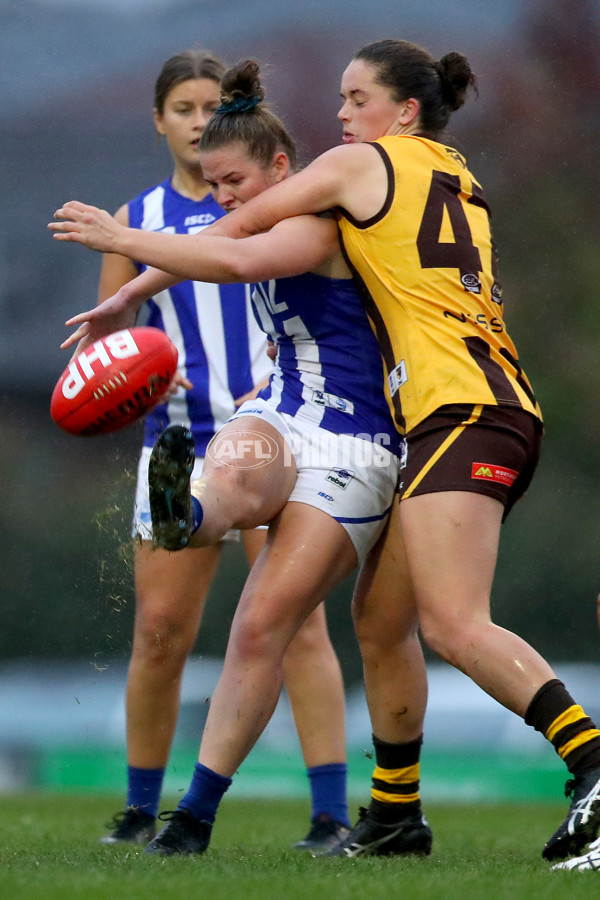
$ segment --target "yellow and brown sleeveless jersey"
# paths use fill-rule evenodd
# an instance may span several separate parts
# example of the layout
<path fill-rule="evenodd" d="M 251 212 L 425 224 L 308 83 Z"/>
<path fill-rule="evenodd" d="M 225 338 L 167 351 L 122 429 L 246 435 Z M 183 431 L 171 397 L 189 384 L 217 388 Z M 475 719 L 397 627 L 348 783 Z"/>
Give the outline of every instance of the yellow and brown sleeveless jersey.
<path fill-rule="evenodd" d="M 462 156 L 451 147 L 417 136 L 385 136 L 372 144 L 380 153 L 388 173 L 388 194 L 382 211 L 371 219 L 360 223 L 343 210 L 338 212 L 345 256 L 363 291 L 364 302 L 383 356 L 387 377 L 386 393 L 399 431 L 409 431 L 438 408 L 447 404 L 481 404 L 520 407 L 541 418 L 540 410 L 505 327 L 488 208 L 481 187 L 472 176 Z"/>

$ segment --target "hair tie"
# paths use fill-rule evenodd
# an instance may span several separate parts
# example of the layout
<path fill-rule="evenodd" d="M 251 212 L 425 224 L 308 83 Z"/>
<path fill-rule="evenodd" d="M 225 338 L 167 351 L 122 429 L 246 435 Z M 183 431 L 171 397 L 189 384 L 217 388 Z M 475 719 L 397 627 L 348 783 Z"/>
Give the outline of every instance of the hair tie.
<path fill-rule="evenodd" d="M 261 101 L 261 97 L 255 95 L 250 97 L 245 97 L 237 96 L 232 100 L 228 102 L 223 102 L 215 111 L 215 115 L 222 115 L 251 112 L 256 108 Z"/>

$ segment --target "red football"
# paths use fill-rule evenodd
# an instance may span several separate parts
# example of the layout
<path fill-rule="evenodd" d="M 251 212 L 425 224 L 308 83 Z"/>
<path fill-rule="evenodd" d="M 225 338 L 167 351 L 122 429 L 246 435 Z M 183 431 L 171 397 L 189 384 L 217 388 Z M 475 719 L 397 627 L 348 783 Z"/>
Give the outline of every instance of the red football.
<path fill-rule="evenodd" d="M 72 434 L 89 436 L 108 433 L 124 427 L 146 413 L 160 401 L 175 375 L 178 355 L 176 347 L 162 330 L 151 327 L 135 327 L 111 334 L 96 342 L 71 361 L 60 378 L 52 394 L 50 409 L 52 419 L 64 430 Z"/>

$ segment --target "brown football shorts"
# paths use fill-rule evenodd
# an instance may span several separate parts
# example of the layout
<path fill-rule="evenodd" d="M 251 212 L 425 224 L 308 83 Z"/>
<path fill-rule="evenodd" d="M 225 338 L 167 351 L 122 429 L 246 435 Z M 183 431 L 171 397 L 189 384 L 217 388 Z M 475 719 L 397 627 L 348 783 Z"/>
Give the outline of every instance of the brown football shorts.
<path fill-rule="evenodd" d="M 541 420 L 519 407 L 457 404 L 443 406 L 413 429 L 407 436 L 407 464 L 401 473 L 399 488 L 400 501 L 423 494 L 445 491 L 466 491 L 484 494 L 500 501 L 505 507 L 504 518 L 518 499 L 524 494 L 530 483 L 539 460 L 543 428 Z"/>

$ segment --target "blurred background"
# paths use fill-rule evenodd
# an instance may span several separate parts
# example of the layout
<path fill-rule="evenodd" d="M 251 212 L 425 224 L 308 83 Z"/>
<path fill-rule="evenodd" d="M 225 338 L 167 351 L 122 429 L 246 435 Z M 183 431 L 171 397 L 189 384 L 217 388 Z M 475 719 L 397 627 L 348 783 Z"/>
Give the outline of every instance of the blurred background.
<path fill-rule="evenodd" d="M 2 189 L 0 228 L 0 422 L 2 626 L 0 630 L 0 787 L 121 788 L 124 784 L 122 696 L 132 629 L 133 601 L 129 528 L 140 427 L 111 436 L 77 439 L 60 432 L 49 419 L 49 398 L 68 357 L 57 348 L 66 335 L 65 318 L 94 304 L 100 258 L 84 248 L 54 243 L 45 228 L 55 209 L 71 197 L 112 210 L 170 172 L 170 157 L 153 132 L 153 84 L 165 58 L 190 46 L 209 48 L 230 63 L 251 55 L 263 63 L 268 96 L 297 139 L 306 161 L 339 141 L 339 77 L 354 51 L 366 42 L 392 36 L 416 41 L 438 57 L 451 50 L 464 51 L 479 79 L 479 95 L 453 116 L 448 141 L 466 154 L 491 203 L 508 327 L 545 413 L 547 437 L 535 483 L 505 525 L 493 600 L 496 622 L 522 634 L 565 673 L 573 692 L 600 720 L 599 634 L 595 603 L 600 586 L 600 418 L 597 411 L 600 382 L 600 212 L 597 163 L 600 132 L 600 0 L 421 0 L 308 0 L 296 5 L 270 0 L 0 0 L 0 174 Z M 507 772 L 501 789 L 543 793 L 563 777 L 549 747 L 459 675 L 431 658 L 432 694 L 426 729 L 430 767 L 429 789 L 434 795 L 493 796 L 506 748 L 541 775 L 541 781 Z M 246 573 L 240 551 L 229 546 L 209 601 L 202 632 L 184 685 L 184 704 L 174 757 L 186 785 L 206 707 L 225 647 L 229 622 Z M 363 794 L 368 786 L 370 733 L 362 695 L 360 660 L 349 617 L 350 578 L 327 603 L 330 627 L 348 685 L 350 741 Z M 260 753 L 279 752 L 282 767 L 299 770 L 297 746 L 284 697 L 275 719 L 247 765 L 252 777 L 240 776 L 241 790 L 260 790 Z M 470 774 L 461 780 L 447 758 L 452 747 Z M 477 781 L 469 752 L 482 762 Z"/>

